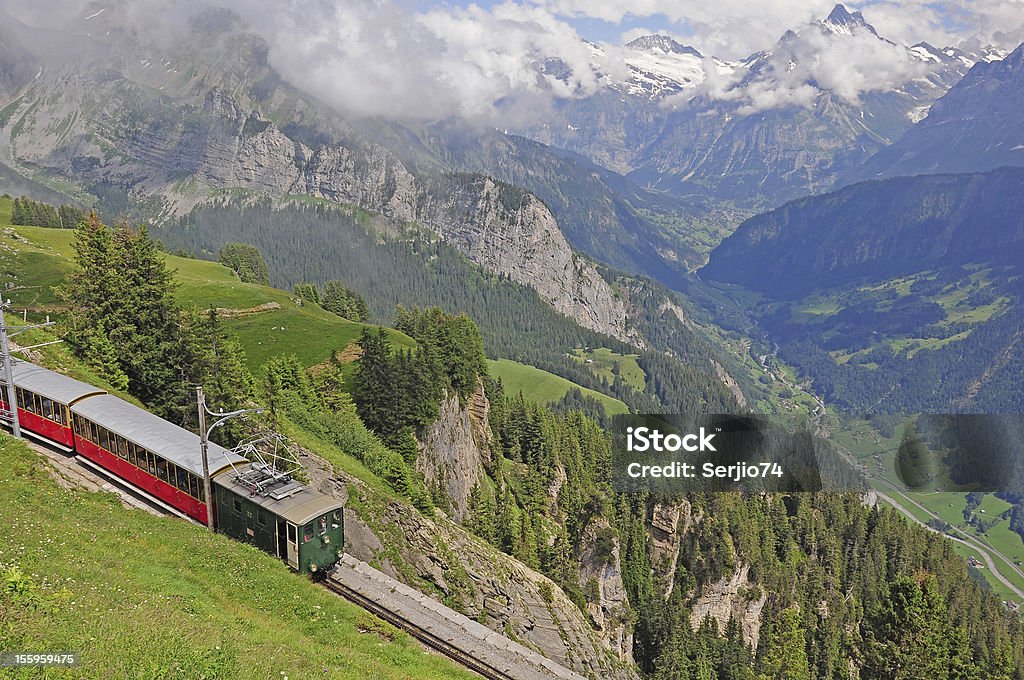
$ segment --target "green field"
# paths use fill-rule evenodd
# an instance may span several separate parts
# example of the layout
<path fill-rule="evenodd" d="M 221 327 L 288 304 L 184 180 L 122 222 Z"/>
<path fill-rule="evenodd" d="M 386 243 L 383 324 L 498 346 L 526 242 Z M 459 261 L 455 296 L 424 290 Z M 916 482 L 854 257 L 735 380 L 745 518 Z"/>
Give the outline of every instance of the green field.
<path fill-rule="evenodd" d="M 236 334 L 244 347 L 250 369 L 258 372 L 267 360 L 277 354 L 295 354 L 306 367 L 326 361 L 334 350 L 340 351 L 357 339 L 368 325 L 349 321 L 311 304 L 298 305 L 287 292 L 274 288 L 241 282 L 233 272 L 219 263 L 166 255 L 167 264 L 176 274 L 178 300 L 186 307 L 202 310 L 213 308 L 245 310 L 269 303 L 280 305 L 278 309 L 242 316 L 225 315 L 224 326 Z M 59 302 L 51 288 L 61 283 L 74 266 L 73 230 L 18 226 L 12 228 L 19 238 L 5 238 L 0 256 L 6 279 L 14 282 L 17 287 L 7 292 L 15 310 L 28 308 L 33 318 L 49 312 L 59 313 Z M 393 345 L 408 348 L 416 346 L 412 338 L 392 329 L 384 329 Z M 0 228 L 10 220 L 10 200 L 0 199 Z"/>
<path fill-rule="evenodd" d="M 111 495 L 64 490 L 51 478 L 48 465 L 22 444 L 2 434 L 0 444 L 0 650 L 73 651 L 81 654 L 81 666 L 57 672 L 5 672 L 4 677 L 160 678 L 475 678 L 441 657 L 424 652 L 412 638 L 289 570 L 276 558 L 192 524 L 125 508 Z"/>
<path fill-rule="evenodd" d="M 492 377 L 501 379 L 507 394 L 521 393 L 528 399 L 544 403 L 556 402 L 572 389 L 579 388 L 584 395 L 596 398 L 604 404 L 606 413 L 612 415 L 628 413 L 628 406 L 619 400 L 587 388 L 583 388 L 564 378 L 528 365 L 504 359 L 488 361 L 489 372 Z"/>
<path fill-rule="evenodd" d="M 610 385 L 619 374 L 624 382 L 634 389 L 641 392 L 645 389 L 646 381 L 646 375 L 637 362 L 638 355 L 634 354 L 623 355 L 606 348 L 596 348 L 592 350 L 577 348 L 568 356 L 590 369 L 599 378 L 606 379 Z"/>

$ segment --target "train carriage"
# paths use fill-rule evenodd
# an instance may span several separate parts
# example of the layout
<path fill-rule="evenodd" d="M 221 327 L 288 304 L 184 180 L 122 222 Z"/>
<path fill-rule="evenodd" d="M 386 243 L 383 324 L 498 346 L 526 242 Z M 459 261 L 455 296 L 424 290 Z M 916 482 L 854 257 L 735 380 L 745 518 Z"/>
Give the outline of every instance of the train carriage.
<path fill-rule="evenodd" d="M 25 361 L 15 360 L 11 362 L 16 394 L 19 422 L 26 431 L 38 437 L 42 437 L 68 451 L 74 449 L 74 439 L 71 421 L 70 407 L 88 397 L 106 394 L 103 390 Z M 0 389 L 0 409 L 9 410 L 6 389 Z"/>
<path fill-rule="evenodd" d="M 84 457 L 203 524 L 207 521 L 208 506 L 203 491 L 203 472 L 199 437 L 113 395 L 105 394 L 82 400 L 71 407 L 76 450 Z M 234 465 L 247 464 L 247 459 L 211 442 L 207 451 L 211 477 Z"/>

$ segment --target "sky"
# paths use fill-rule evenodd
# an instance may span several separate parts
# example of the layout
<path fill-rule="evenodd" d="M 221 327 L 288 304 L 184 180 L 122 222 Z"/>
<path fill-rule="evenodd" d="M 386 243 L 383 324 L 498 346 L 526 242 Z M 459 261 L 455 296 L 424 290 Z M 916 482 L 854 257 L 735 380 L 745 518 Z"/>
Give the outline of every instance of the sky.
<path fill-rule="evenodd" d="M 761 50 L 776 50 L 775 62 L 754 82 L 742 83 L 707 59 L 701 95 L 737 101 L 745 113 L 786 105 L 810 106 L 822 86 L 855 103 L 865 92 L 892 87 L 922 75 L 920 65 L 909 58 L 905 47 L 923 40 L 940 47 L 994 44 L 1010 50 L 1024 40 L 1024 0 L 863 0 L 852 4 L 891 43 L 864 32 L 850 36 L 823 37 L 809 26 L 830 13 L 835 0 L 482 0 L 153 0 L 0 0 L 0 7 L 28 23 L 54 25 L 69 21 L 81 31 L 85 17 L 104 8 L 166 38 L 170 26 L 188 26 L 187 18 L 209 3 L 229 7 L 268 42 L 270 62 L 284 77 L 341 110 L 357 115 L 429 120 L 456 117 L 501 126 L 524 124 L 556 101 L 591 96 L 610 81 L 623 81 L 630 74 L 620 44 L 645 33 L 663 33 L 721 59 L 736 60 Z M 775 44 L 791 28 L 801 37 L 783 50 Z M 554 58 L 562 65 L 557 76 L 541 67 Z M 603 45 L 598 55 L 586 41 Z"/>

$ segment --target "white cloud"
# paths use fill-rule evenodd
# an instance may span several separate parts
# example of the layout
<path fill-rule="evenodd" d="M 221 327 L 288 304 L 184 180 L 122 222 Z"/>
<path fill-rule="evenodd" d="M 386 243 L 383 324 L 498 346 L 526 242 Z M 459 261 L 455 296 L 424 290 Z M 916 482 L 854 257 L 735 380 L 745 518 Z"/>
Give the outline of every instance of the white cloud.
<path fill-rule="evenodd" d="M 270 42 L 270 61 L 285 77 L 342 110 L 364 115 L 431 120 L 454 116 L 505 124 L 525 108 L 537 108 L 554 99 L 590 95 L 598 89 L 598 76 L 590 49 L 568 24 L 542 8 L 509 2 L 486 9 L 473 5 L 466 8 L 437 8 L 419 13 L 408 12 L 390 0 L 352 0 L 342 3 L 326 0 L 280 3 L 234 0 L 229 4 L 247 19 Z M 540 71 L 546 58 L 557 58 L 569 66 L 560 77 Z"/>
<path fill-rule="evenodd" d="M 705 80 L 695 92 L 683 93 L 668 101 L 670 105 L 681 105 L 696 94 L 713 99 L 738 102 L 738 114 L 745 115 L 785 106 L 812 107 L 821 91 L 827 91 L 855 105 L 866 92 L 894 88 L 925 73 L 926 65 L 910 56 L 906 48 L 883 40 L 864 28 L 856 29 L 851 33 L 836 34 L 820 30 L 816 25 L 810 25 L 799 33 L 779 42 L 757 71 L 738 70 L 734 72 L 721 69 L 711 58 L 704 61 Z"/>

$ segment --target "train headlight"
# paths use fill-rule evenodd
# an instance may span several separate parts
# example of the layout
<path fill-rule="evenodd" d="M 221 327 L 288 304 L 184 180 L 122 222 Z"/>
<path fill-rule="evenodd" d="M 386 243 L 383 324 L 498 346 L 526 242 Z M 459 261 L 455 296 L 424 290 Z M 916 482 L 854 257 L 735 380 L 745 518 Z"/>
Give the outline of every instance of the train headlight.
<path fill-rule="evenodd" d="M 311 572 L 316 572 L 318 568 L 316 564 L 315 563 L 311 563 L 310 568 Z"/>

